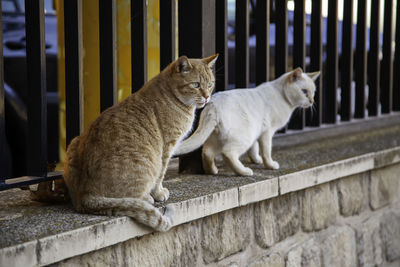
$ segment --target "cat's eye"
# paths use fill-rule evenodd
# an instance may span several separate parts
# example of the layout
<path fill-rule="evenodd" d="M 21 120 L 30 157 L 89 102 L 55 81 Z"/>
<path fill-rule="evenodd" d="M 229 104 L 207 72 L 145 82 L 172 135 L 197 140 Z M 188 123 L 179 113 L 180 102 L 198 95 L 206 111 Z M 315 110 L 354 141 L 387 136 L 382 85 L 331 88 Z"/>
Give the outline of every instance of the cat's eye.
<path fill-rule="evenodd" d="M 200 87 L 200 83 L 198 82 L 193 82 L 192 85 L 193 88 L 199 88 Z"/>
<path fill-rule="evenodd" d="M 214 85 L 213 84 L 211 81 L 208 85 L 209 89 L 210 88 Z"/>
<path fill-rule="evenodd" d="M 307 96 L 308 95 L 308 91 L 305 89 L 300 90 L 304 93 L 303 94 Z"/>

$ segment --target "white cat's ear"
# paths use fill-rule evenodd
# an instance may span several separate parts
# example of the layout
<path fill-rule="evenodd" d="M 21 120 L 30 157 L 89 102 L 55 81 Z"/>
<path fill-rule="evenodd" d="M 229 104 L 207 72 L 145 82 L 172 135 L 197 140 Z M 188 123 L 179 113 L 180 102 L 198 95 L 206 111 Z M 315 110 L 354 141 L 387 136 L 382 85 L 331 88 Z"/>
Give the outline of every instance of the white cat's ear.
<path fill-rule="evenodd" d="M 305 73 L 314 81 L 316 81 L 316 80 L 319 76 L 320 75 L 320 71 L 316 71 L 316 72 L 309 73 Z"/>
<path fill-rule="evenodd" d="M 214 66 L 219 54 L 218 53 L 216 54 L 206 58 L 203 58 L 203 61 L 207 64 L 209 68 L 212 68 Z"/>
<path fill-rule="evenodd" d="M 303 71 L 302 70 L 299 66 L 298 68 L 297 68 L 290 73 L 289 78 L 291 82 L 294 82 L 301 78 L 302 76 Z"/>
<path fill-rule="evenodd" d="M 185 56 L 180 56 L 176 61 L 175 67 L 175 71 L 179 73 L 188 73 L 193 68 L 189 61 L 189 59 Z"/>

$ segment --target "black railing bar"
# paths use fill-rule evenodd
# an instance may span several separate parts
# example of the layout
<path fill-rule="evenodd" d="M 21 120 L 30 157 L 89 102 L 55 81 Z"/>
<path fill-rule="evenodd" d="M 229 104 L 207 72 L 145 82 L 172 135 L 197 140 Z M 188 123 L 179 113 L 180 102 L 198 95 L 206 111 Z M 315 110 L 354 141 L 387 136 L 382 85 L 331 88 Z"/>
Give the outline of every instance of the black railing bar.
<path fill-rule="evenodd" d="M 306 52 L 305 38 L 306 30 L 306 25 L 305 4 L 305 0 L 295 0 L 293 35 L 294 40 L 293 47 L 293 69 L 300 67 L 305 71 L 306 63 L 305 64 Z M 292 115 L 288 125 L 288 129 L 295 129 L 300 130 L 304 128 L 305 124 L 305 114 L 304 110 L 299 108 Z"/>
<path fill-rule="evenodd" d="M 354 118 L 364 118 L 366 109 L 365 93 L 365 89 L 367 80 L 367 51 L 366 47 L 367 37 L 367 0 L 359 0 L 357 7 L 357 37 L 356 44 L 355 77 L 355 111 Z"/>
<path fill-rule="evenodd" d="M 380 0 L 376 0 L 371 2 L 371 10 L 378 10 L 379 12 L 371 12 L 370 34 L 370 38 L 369 42 L 370 46 L 367 62 L 368 80 L 369 89 L 368 104 L 367 103 L 368 111 L 368 116 L 377 116 L 378 114 L 379 103 L 380 89 L 380 60 L 379 56 L 380 52 L 380 46 L 379 41 L 380 35 Z"/>
<path fill-rule="evenodd" d="M 238 88 L 248 88 L 249 84 L 249 0 L 236 0 L 235 17 L 235 86 Z"/>
<path fill-rule="evenodd" d="M 314 98 L 315 104 L 314 102 L 315 111 L 313 114 L 309 108 L 306 112 L 306 126 L 320 126 L 322 119 L 322 100 L 323 92 L 322 83 L 324 74 L 322 68 L 322 55 L 323 51 L 322 40 L 322 0 L 313 0 L 312 3 L 311 26 L 310 63 L 310 71 L 321 71 L 320 77 L 316 80 L 316 92 Z"/>
<path fill-rule="evenodd" d="M 140 89 L 144 84 L 147 80 L 147 14 L 147 0 L 131 0 L 131 67 L 132 89 L 132 93 L 133 93 Z"/>
<path fill-rule="evenodd" d="M 66 119 L 66 145 L 68 146 L 72 139 L 80 134 L 83 129 L 83 75 L 82 70 L 83 66 L 82 55 L 83 48 L 82 25 L 82 0 L 69 0 L 64 2 L 64 17 L 65 25 L 64 29 L 65 33 L 65 82 Z"/>
<path fill-rule="evenodd" d="M 276 43 L 275 46 L 275 78 L 276 78 L 283 74 L 287 71 L 288 63 L 288 19 L 287 0 L 280 0 L 275 2 L 276 7 L 275 36 Z"/>
<path fill-rule="evenodd" d="M 400 73 L 400 1 L 397 1 L 396 19 L 396 23 L 395 42 L 396 46 L 395 47 L 394 64 L 393 69 L 393 73 L 397 74 Z M 392 103 L 394 112 L 395 111 L 399 111 L 400 109 L 400 81 L 399 77 L 395 76 L 393 82 L 393 103 Z"/>
<path fill-rule="evenodd" d="M 256 55 L 255 59 L 256 63 L 256 85 L 258 85 L 269 80 L 269 62 L 270 58 L 269 51 L 269 40 L 270 10 L 270 0 L 266 0 L 264 1 L 257 1 L 256 4 Z"/>
<path fill-rule="evenodd" d="M 275 2 L 276 13 L 275 18 L 275 60 L 274 58 L 275 66 L 275 79 L 286 72 L 287 72 L 288 64 L 288 17 L 287 0 L 280 0 Z M 282 133 L 286 131 L 287 125 L 278 132 Z"/>
<path fill-rule="evenodd" d="M 392 49 L 393 35 L 393 0 L 384 0 L 384 19 L 383 36 L 382 55 L 383 53 L 381 68 L 381 96 L 380 94 L 381 102 L 381 113 L 390 113 L 392 109 L 392 89 L 393 83 L 393 53 Z"/>
<path fill-rule="evenodd" d="M 344 1 L 344 12 L 343 16 L 342 33 L 342 46 L 341 67 L 340 71 L 341 75 L 341 111 L 340 109 L 341 117 L 341 121 L 346 121 L 350 120 L 352 116 L 351 111 L 352 90 L 353 72 L 353 17 L 354 1 Z"/>
<path fill-rule="evenodd" d="M 99 40 L 100 62 L 100 110 L 103 111 L 117 102 L 117 60 L 116 56 L 117 44 L 116 7 L 116 0 L 109 0 L 107 1 L 99 0 Z"/>
<path fill-rule="evenodd" d="M 338 0 L 329 0 L 328 3 L 327 33 L 326 68 L 325 79 L 326 77 L 326 86 L 324 92 L 324 103 L 325 109 L 323 122 L 328 123 L 337 123 L 337 109 L 338 111 L 337 102 L 338 74 Z"/>
<path fill-rule="evenodd" d="M 26 53 L 28 94 L 27 109 L 28 118 L 27 163 L 27 171 L 29 175 L 44 175 L 47 171 L 47 110 L 46 87 L 46 71 L 45 48 L 45 31 L 44 0 L 33 1 L 25 0 L 25 6 L 26 10 L 25 14 L 26 38 Z"/>
<path fill-rule="evenodd" d="M 160 71 L 167 67 L 171 62 L 175 60 L 176 56 L 176 50 L 175 52 L 176 46 L 175 38 L 176 30 L 176 0 L 163 0 L 159 2 L 160 6 L 160 65 Z"/>
<path fill-rule="evenodd" d="M 1 168 L 6 171 L 6 167 L 8 162 L 9 161 L 2 157 L 4 156 L 5 157 L 6 156 L 5 123 L 5 110 L 4 106 L 5 102 L 4 85 L 4 81 L 3 50 L 3 35 L 1 30 L 0 32 L 0 142 L 1 140 L 0 147 L 0 168 Z M 3 29 L 2 22 L 2 7 L 0 4 L 0 29 Z M 4 183 L 4 179 L 1 175 L 6 175 L 6 173 L 1 174 L 3 173 L 0 172 L 0 185 Z"/>
<path fill-rule="evenodd" d="M 41 182 L 49 181 L 57 179 L 62 179 L 62 172 L 50 172 L 46 174 L 48 175 L 46 176 L 25 176 L 8 179 L 6 180 L 4 184 L 0 184 L 0 191 L 6 190 L 8 189 L 37 184 Z"/>
<path fill-rule="evenodd" d="M 228 15 L 227 14 L 227 0 L 219 0 L 215 2 L 216 6 L 216 21 L 215 25 L 216 37 L 216 52 L 220 54 L 217 60 L 215 68 L 216 72 L 216 82 L 215 91 L 220 91 L 228 89 L 228 59 L 227 36 L 228 23 L 227 19 Z"/>

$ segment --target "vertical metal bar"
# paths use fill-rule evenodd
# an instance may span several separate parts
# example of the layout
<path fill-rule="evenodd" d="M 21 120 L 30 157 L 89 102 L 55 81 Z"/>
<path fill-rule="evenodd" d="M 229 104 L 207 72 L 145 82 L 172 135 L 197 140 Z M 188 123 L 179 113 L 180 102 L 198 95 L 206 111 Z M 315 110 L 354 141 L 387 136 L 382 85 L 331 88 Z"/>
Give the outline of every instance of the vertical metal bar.
<path fill-rule="evenodd" d="M 216 51 L 219 55 L 215 68 L 216 72 L 216 91 L 220 91 L 228 89 L 228 59 L 227 36 L 227 31 L 228 27 L 227 20 L 227 0 L 216 0 L 216 20 L 215 24 L 216 30 L 215 28 L 216 35 L 215 33 L 216 43 Z"/>
<path fill-rule="evenodd" d="M 301 67 L 305 71 L 305 57 L 306 53 L 305 42 L 306 22 L 305 15 L 305 0 L 295 0 L 294 22 L 293 26 L 294 30 L 293 59 L 293 68 Z"/>
<path fill-rule="evenodd" d="M 393 0 L 385 0 L 384 9 L 384 21 L 383 44 L 382 49 L 383 55 L 381 69 L 381 96 L 381 113 L 390 113 L 392 109 L 393 70 L 393 53 L 392 49 L 393 35 Z"/>
<path fill-rule="evenodd" d="M 305 39 L 306 26 L 305 13 L 305 0 L 295 0 L 294 21 L 293 27 L 294 29 L 293 55 L 293 69 L 300 67 L 305 71 L 305 58 L 306 54 Z M 299 108 L 293 113 L 288 125 L 289 129 L 303 129 L 305 125 L 305 113 L 303 109 Z"/>
<path fill-rule="evenodd" d="M 396 28 L 395 45 L 396 43 L 395 50 L 394 65 L 393 70 L 395 74 L 399 74 L 400 72 L 400 1 L 397 1 L 396 20 Z M 397 77 L 393 79 L 393 111 L 400 111 L 400 81 L 399 77 Z"/>
<path fill-rule="evenodd" d="M 107 0 L 109 1 L 99 0 L 99 26 L 100 64 L 100 110 L 103 111 L 117 102 L 117 75 L 116 52 L 117 45 L 116 40 L 116 0 Z"/>
<path fill-rule="evenodd" d="M 215 54 L 216 49 L 215 42 L 215 10 L 216 0 L 194 0 L 190 1 L 178 1 L 179 33 L 179 55 L 185 55 L 191 58 L 197 58 L 209 56 Z"/>
<path fill-rule="evenodd" d="M 269 36 L 270 4 L 270 0 L 266 0 L 264 1 L 257 1 L 256 4 L 256 58 L 256 85 L 258 85 L 269 80 Z"/>
<path fill-rule="evenodd" d="M 322 0 L 312 0 L 311 26 L 310 64 L 311 71 L 321 71 L 320 76 L 316 82 L 316 90 L 314 98 L 314 106 L 315 112 L 312 112 L 310 108 L 306 112 L 306 125 L 311 126 L 320 126 L 322 119 L 322 102 L 323 90 L 322 83 L 323 79 L 322 58 L 323 51 L 322 42 Z"/>
<path fill-rule="evenodd" d="M 131 52 L 132 88 L 132 93 L 133 93 L 140 89 L 144 84 L 147 80 L 147 0 L 131 0 Z"/>
<path fill-rule="evenodd" d="M 277 78 L 283 74 L 287 71 L 288 51 L 288 36 L 287 38 L 288 30 L 288 17 L 287 4 L 287 0 L 275 0 L 276 15 L 275 40 L 276 40 L 275 45 L 275 78 Z"/>
<path fill-rule="evenodd" d="M 249 0 L 236 0 L 235 19 L 235 81 L 236 87 L 241 88 L 247 88 L 249 85 L 249 27 Z"/>
<path fill-rule="evenodd" d="M 341 102 L 340 107 L 341 121 L 348 121 L 352 118 L 351 109 L 352 90 L 353 70 L 353 1 L 344 1 L 343 29 L 342 42 L 341 67 Z M 358 30 L 358 24 L 357 27 Z"/>
<path fill-rule="evenodd" d="M 356 85 L 355 96 L 355 111 L 354 118 L 365 118 L 366 103 L 365 98 L 366 98 L 365 91 L 367 75 L 367 52 L 366 48 L 367 20 L 367 5 L 366 0 L 358 0 L 357 19 L 357 28 L 356 51 L 356 66 L 355 81 Z"/>
<path fill-rule="evenodd" d="M 276 0 L 275 3 L 275 60 L 274 58 L 275 64 L 275 78 L 277 78 L 283 74 L 287 71 L 288 59 L 288 36 L 287 38 L 288 30 L 288 19 L 287 0 Z M 287 126 L 286 126 L 280 130 L 279 133 L 285 133 Z"/>
<path fill-rule="evenodd" d="M 160 3 L 160 70 L 162 70 L 167 66 L 173 61 L 174 61 L 176 56 L 175 53 L 175 44 L 176 24 L 175 22 L 176 18 L 176 7 L 175 0 L 161 0 Z"/>
<path fill-rule="evenodd" d="M 368 83 L 369 87 L 368 106 L 368 116 L 377 116 L 378 114 L 379 101 L 380 89 L 380 57 L 379 59 L 380 51 L 380 45 L 379 41 L 380 37 L 380 0 L 371 1 L 371 10 L 376 11 L 371 13 L 370 36 L 369 41 L 370 47 L 368 55 Z"/>
<path fill-rule="evenodd" d="M 27 0 L 25 2 L 26 47 L 27 67 L 28 91 L 28 101 L 27 105 L 28 109 L 28 156 L 27 163 L 29 175 L 38 175 L 42 176 L 47 175 L 47 114 L 46 91 L 46 73 L 45 50 L 45 36 L 44 13 L 44 0 L 33 1 Z"/>
<path fill-rule="evenodd" d="M 7 172 L 8 167 L 7 166 L 10 159 L 7 159 L 7 142 L 5 132 L 5 110 L 4 106 L 5 102 L 4 85 L 4 80 L 3 57 L 3 38 L 2 31 L 0 31 L 0 187 L 5 181 L 5 175 L 8 175 Z M 0 29 L 3 29 L 2 22 L 2 7 L 0 4 Z"/>
<path fill-rule="evenodd" d="M 324 100 L 325 107 L 324 122 L 329 123 L 336 123 L 337 109 L 337 96 L 338 74 L 338 0 L 328 0 L 328 8 L 327 35 L 327 49 L 326 72 L 326 83 L 325 102 Z"/>
<path fill-rule="evenodd" d="M 179 32 L 179 55 L 185 55 L 191 58 L 197 57 L 197 58 L 209 56 L 215 53 L 216 46 L 215 37 L 216 39 L 215 30 L 216 30 L 215 21 L 216 16 L 215 11 L 216 0 L 195 0 L 187 1 L 183 0 L 178 2 Z M 189 154 L 179 157 L 179 171 L 189 173 L 200 173 L 204 172 L 202 167 L 201 152 L 201 148 Z M 198 126 L 196 121 L 193 126 L 195 128 Z"/>
<path fill-rule="evenodd" d="M 81 0 L 66 0 L 64 3 L 64 20 L 65 26 L 64 30 L 65 34 L 65 78 L 66 84 L 65 88 L 66 102 L 66 143 L 69 144 L 74 137 L 80 135 L 83 128 L 83 95 L 82 52 L 83 48 L 82 41 L 82 4 Z"/>
<path fill-rule="evenodd" d="M 179 56 L 185 55 L 189 57 L 202 57 L 203 53 L 202 48 L 202 28 L 203 24 L 202 17 L 202 9 L 201 11 L 202 4 L 202 0 L 196 0 L 192 1 L 178 1 L 178 19 L 179 17 L 178 26 L 178 32 L 179 36 L 178 40 Z"/>

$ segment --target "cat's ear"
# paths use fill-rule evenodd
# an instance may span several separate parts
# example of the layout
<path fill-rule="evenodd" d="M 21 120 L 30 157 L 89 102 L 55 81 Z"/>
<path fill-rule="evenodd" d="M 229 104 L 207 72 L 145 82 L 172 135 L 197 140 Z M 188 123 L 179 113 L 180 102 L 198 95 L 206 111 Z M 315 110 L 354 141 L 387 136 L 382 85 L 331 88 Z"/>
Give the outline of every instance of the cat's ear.
<path fill-rule="evenodd" d="M 209 57 L 201 59 L 209 66 L 207 67 L 212 68 L 214 66 L 219 54 L 218 53 Z"/>
<path fill-rule="evenodd" d="M 302 76 L 303 71 L 302 70 L 299 66 L 298 68 L 297 68 L 290 73 L 289 78 L 291 82 L 294 82 L 301 78 Z"/>
<path fill-rule="evenodd" d="M 190 72 L 193 67 L 192 66 L 189 61 L 189 59 L 185 56 L 181 56 L 176 60 L 175 67 L 175 71 L 179 73 L 185 73 L 183 74 Z"/>
<path fill-rule="evenodd" d="M 306 73 L 313 81 L 317 81 L 316 80 L 319 76 L 320 75 L 320 71 L 316 71 L 318 72 Z"/>

